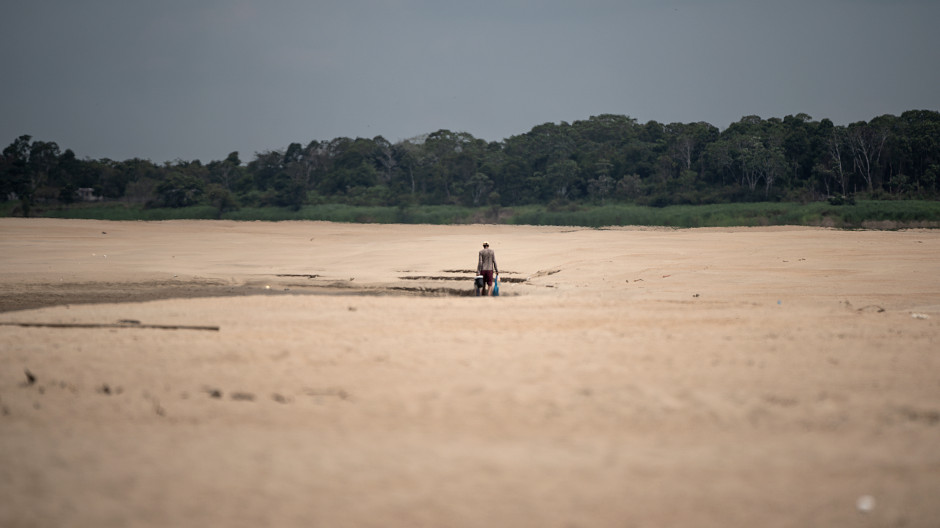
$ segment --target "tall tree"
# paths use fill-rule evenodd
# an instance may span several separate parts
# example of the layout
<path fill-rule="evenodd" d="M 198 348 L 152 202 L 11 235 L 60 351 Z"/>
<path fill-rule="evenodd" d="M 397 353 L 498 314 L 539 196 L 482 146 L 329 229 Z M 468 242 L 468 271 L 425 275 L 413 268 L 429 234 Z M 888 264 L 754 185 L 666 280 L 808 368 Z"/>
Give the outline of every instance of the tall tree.
<path fill-rule="evenodd" d="M 29 208 L 32 203 L 32 197 L 26 195 L 30 192 L 29 183 L 29 164 L 30 146 L 32 135 L 21 135 L 3 150 L 2 155 L 3 165 L 2 180 L 0 180 L 0 188 L 3 192 L 4 198 L 14 197 L 21 200 L 24 210 L 24 214 L 28 216 Z"/>
<path fill-rule="evenodd" d="M 577 163 L 572 160 L 562 160 L 549 166 L 544 177 L 544 186 L 550 199 L 558 199 L 565 200 L 574 197 L 574 188 L 579 178 L 580 169 Z"/>
<path fill-rule="evenodd" d="M 862 121 L 849 126 L 847 130 L 848 143 L 853 156 L 853 163 L 855 171 L 862 177 L 866 184 L 869 192 L 874 190 L 873 181 L 884 145 L 888 137 L 888 129 L 882 126 L 869 124 Z"/>
<path fill-rule="evenodd" d="M 240 178 L 241 164 L 238 151 L 234 151 L 229 154 L 225 160 L 210 162 L 207 166 L 210 176 L 210 181 L 219 185 L 224 189 L 231 190 L 236 181 Z"/>
<path fill-rule="evenodd" d="M 833 178 L 840 189 L 843 196 L 848 194 L 848 175 L 845 169 L 845 151 L 848 147 L 848 139 L 844 128 L 840 127 L 834 127 L 828 139 L 827 146 L 827 152 L 829 165 Z"/>
<path fill-rule="evenodd" d="M 378 136 L 372 139 L 376 149 L 375 152 L 376 162 L 379 169 L 379 173 L 383 183 L 387 184 L 391 182 L 395 169 L 398 165 L 398 160 L 395 155 L 395 151 L 392 144 L 382 136 Z"/>

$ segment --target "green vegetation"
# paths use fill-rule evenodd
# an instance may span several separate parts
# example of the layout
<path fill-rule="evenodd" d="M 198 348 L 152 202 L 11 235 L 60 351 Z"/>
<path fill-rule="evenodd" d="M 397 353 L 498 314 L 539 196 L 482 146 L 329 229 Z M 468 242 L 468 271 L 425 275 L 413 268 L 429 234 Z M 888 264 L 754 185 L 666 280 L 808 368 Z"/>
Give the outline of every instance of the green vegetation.
<path fill-rule="evenodd" d="M 628 205 L 615 205 L 552 211 L 541 207 L 526 211 L 512 218 L 511 222 L 517 224 L 570 225 L 597 227 L 625 225 L 666 226 L 681 228 L 743 226 L 798 225 L 846 228 L 865 228 L 940 227 L 940 202 L 910 201 L 864 201 L 855 206 L 834 206 L 823 203 L 800 204 L 794 203 L 757 203 L 717 204 L 696 206 L 682 205 L 657 208 Z"/>
<path fill-rule="evenodd" d="M 349 222 L 448 223 L 485 222 L 563 224 L 597 226 L 631 224 L 689 226 L 724 225 L 804 224 L 858 227 L 873 222 L 914 224 L 937 221 L 931 201 L 940 199 L 940 111 L 914 110 L 841 126 L 803 114 L 767 119 L 748 115 L 722 131 L 707 123 L 640 123 L 630 117 L 606 114 L 570 123 L 547 123 L 498 142 L 488 142 L 468 134 L 443 130 L 393 144 L 381 137 L 292 143 L 284 149 L 258 153 L 244 164 L 237 151 L 210 163 L 179 160 L 158 165 L 148 160 L 78 159 L 71 150 L 60 151 L 58 144 L 20 135 L 0 155 L 0 214 L 16 216 L 104 217 L 118 219 L 221 218 L 243 220 L 328 220 Z"/>
<path fill-rule="evenodd" d="M 244 208 L 219 215 L 217 210 L 209 206 L 193 206 L 177 208 L 150 208 L 117 204 L 106 204 L 65 207 L 39 211 L 44 217 L 119 220 L 220 219 L 246 221 L 284 221 L 315 220 L 354 223 L 456 224 L 479 223 L 498 223 L 522 225 L 563 225 L 593 227 L 634 225 L 645 226 L 666 226 L 679 228 L 745 226 L 792 225 L 820 226 L 852 229 L 859 228 L 894 229 L 912 227 L 940 227 L 940 201 L 861 201 L 854 205 L 832 205 L 828 203 L 746 203 L 653 207 L 630 204 L 613 204 L 598 206 L 573 204 L 563 207 L 532 205 L 501 209 L 452 206 L 416 206 L 412 207 L 329 205 L 305 206 L 296 210 L 274 207 Z M 9 204 L 0 213 L 8 213 Z"/>
<path fill-rule="evenodd" d="M 426 206 L 404 207 L 376 206 L 353 206 L 341 204 L 328 204 L 313 206 L 304 206 L 298 209 L 271 207 L 247 207 L 221 214 L 213 207 L 204 205 L 174 208 L 153 208 L 136 205 L 108 203 L 61 207 L 46 210 L 42 209 L 36 211 L 37 215 L 52 218 L 93 219 L 118 221 L 125 220 L 137 220 L 152 221 L 190 219 L 218 219 L 244 221 L 289 221 L 312 220 L 352 223 L 371 223 L 448 224 L 471 223 L 480 216 L 476 209 L 457 206 Z M 7 212 L 12 206 L 7 204 L 0 214 Z"/>

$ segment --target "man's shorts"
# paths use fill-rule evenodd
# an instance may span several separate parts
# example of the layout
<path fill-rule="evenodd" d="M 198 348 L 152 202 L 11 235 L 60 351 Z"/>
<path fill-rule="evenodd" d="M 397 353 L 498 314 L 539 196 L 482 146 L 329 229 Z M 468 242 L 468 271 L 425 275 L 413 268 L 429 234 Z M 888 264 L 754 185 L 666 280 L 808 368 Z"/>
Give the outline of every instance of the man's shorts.
<path fill-rule="evenodd" d="M 492 286 L 494 281 L 494 270 L 482 270 L 481 274 L 485 283 L 489 286 Z"/>

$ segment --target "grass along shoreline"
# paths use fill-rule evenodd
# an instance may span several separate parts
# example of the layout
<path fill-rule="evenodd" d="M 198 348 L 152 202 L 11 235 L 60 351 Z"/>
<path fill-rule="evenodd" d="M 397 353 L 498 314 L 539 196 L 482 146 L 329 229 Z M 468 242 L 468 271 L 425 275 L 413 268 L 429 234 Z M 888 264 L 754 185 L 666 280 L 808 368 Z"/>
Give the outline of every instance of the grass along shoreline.
<path fill-rule="evenodd" d="M 638 225 L 682 228 L 787 225 L 817 226 L 850 229 L 940 228 L 940 201 L 879 201 L 869 200 L 850 205 L 833 205 L 821 202 L 808 204 L 763 202 L 701 205 L 680 205 L 657 208 L 629 204 L 595 205 L 572 204 L 561 206 L 530 205 L 514 207 L 406 206 L 355 206 L 339 204 L 308 205 L 296 210 L 275 207 L 245 208 L 221 213 L 213 206 L 196 206 L 181 208 L 152 208 L 116 202 L 49 207 L 36 206 L 32 212 L 34 217 L 85 219 L 158 221 L 180 219 L 218 219 L 244 221 L 287 221 L 312 220 L 353 223 L 452 224 L 493 223 L 516 225 L 564 225 L 594 227 Z M 16 209 L 16 202 L 0 203 L 0 216 L 12 216 Z"/>

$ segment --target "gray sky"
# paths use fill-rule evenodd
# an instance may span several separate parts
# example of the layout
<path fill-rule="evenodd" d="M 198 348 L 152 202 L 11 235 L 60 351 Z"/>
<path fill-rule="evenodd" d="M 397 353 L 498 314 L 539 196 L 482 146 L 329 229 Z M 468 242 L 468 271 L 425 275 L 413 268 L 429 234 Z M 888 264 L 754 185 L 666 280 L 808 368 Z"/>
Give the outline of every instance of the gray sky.
<path fill-rule="evenodd" d="M 3 52 L 0 109 L 0 149 L 23 133 L 71 149 L 80 157 L 123 159 L 138 157 L 154 160 L 217 160 L 236 150 L 245 162 L 261 151 L 338 137 L 384 137 L 393 142 L 441 129 L 463 132 L 494 142 L 547 122 L 575 121 L 606 112 L 667 123 L 705 121 L 723 129 L 747 114 L 778 118 L 802 112 L 843 124 L 913 109 L 940 110 L 940 3 L 935 0 L 547 0 L 326 0 L 7 0 L 0 14 L 0 48 Z"/>

